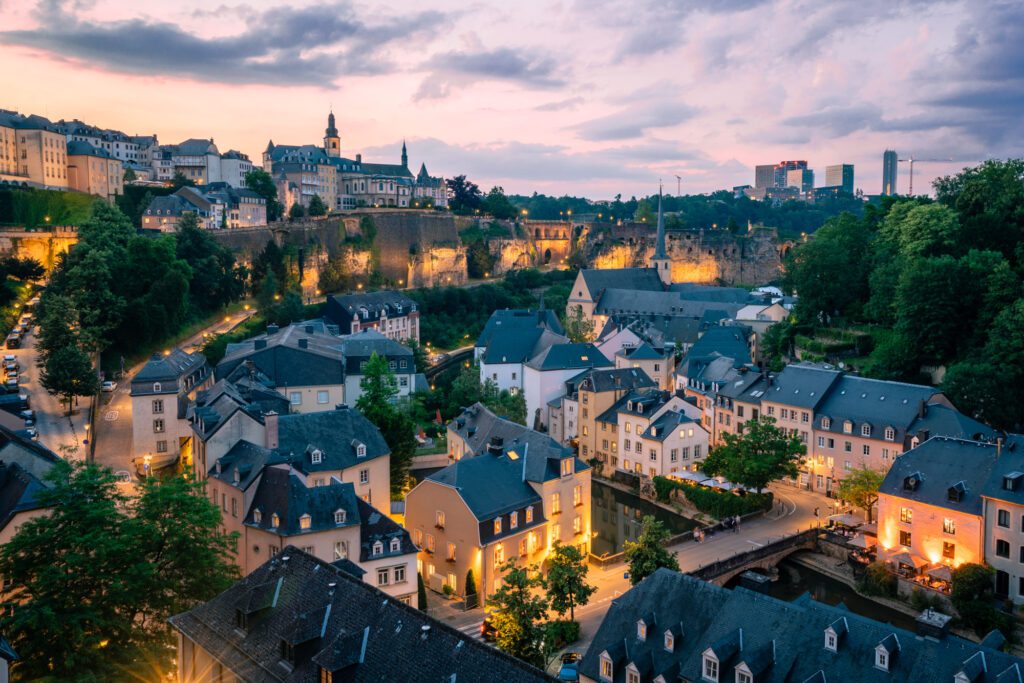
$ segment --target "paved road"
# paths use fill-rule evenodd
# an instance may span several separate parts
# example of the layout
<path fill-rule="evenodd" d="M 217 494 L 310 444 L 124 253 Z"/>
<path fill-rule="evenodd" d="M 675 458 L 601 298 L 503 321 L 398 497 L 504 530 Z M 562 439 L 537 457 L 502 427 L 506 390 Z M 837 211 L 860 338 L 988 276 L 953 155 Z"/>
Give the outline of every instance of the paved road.
<path fill-rule="evenodd" d="M 100 405 L 97 412 L 95 461 L 118 471 L 127 471 L 135 479 L 135 471 L 131 461 L 132 455 L 132 427 L 130 389 L 131 379 L 146 363 L 142 362 L 126 371 L 126 376 L 119 379 L 116 392 L 102 394 Z M 188 352 L 200 350 L 204 343 L 204 335 L 219 334 L 229 331 L 251 316 L 256 310 L 250 309 L 224 318 L 182 342 L 179 347 Z"/>
<path fill-rule="evenodd" d="M 29 395 L 30 408 L 36 412 L 36 428 L 39 434 L 39 442 L 58 454 L 73 459 L 84 459 L 86 452 L 86 428 L 92 402 L 91 398 L 78 398 L 71 417 L 66 416 L 65 406 L 55 397 L 49 394 L 42 386 L 39 381 L 40 372 L 36 365 L 38 354 L 35 347 L 36 337 L 34 331 L 24 339 L 22 348 L 14 350 L 4 350 L 3 354 L 11 354 L 17 357 L 20 367 L 21 393 Z"/>
<path fill-rule="evenodd" d="M 825 521 L 832 512 L 831 507 L 835 502 L 818 493 L 798 490 L 788 486 L 779 485 L 771 487 L 775 493 L 777 502 L 774 510 L 764 517 L 744 523 L 737 533 L 725 532 L 708 537 L 703 543 L 686 542 L 670 547 L 676 554 L 682 571 L 692 571 L 702 566 L 766 544 Z M 598 588 L 587 606 L 576 609 L 575 616 L 581 627 L 580 641 L 572 645 L 571 649 L 583 653 L 589 645 L 613 600 L 629 589 L 629 581 L 625 577 L 626 566 L 622 563 L 606 567 L 591 566 L 587 581 Z M 433 605 L 441 604 L 432 614 L 472 637 L 479 639 L 479 632 L 484 614 L 480 609 L 464 612 L 449 608 L 435 594 L 429 594 Z M 818 518 L 813 514 L 816 507 L 819 512 Z"/>

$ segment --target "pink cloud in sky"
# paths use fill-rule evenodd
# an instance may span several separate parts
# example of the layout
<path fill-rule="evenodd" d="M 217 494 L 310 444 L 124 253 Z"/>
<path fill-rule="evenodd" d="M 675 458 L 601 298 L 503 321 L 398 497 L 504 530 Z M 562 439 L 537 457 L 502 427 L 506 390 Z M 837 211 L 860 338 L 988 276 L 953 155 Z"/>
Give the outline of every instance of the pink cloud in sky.
<path fill-rule="evenodd" d="M 411 163 L 448 176 L 464 172 L 482 185 L 502 184 L 508 191 L 587 195 L 595 198 L 650 193 L 659 179 L 683 175 L 684 192 L 704 192 L 752 182 L 754 165 L 793 158 L 809 159 L 822 185 L 826 164 L 855 163 L 857 186 L 870 194 L 879 192 L 882 150 L 893 146 L 903 155 L 957 159 L 953 164 L 918 165 L 915 189 L 970 162 L 1024 154 L 1024 5 L 1011 1 L 841 0 L 676 0 L 474 3 L 439 0 L 402 7 L 345 1 L 300 4 L 257 0 L 213 7 L 191 0 L 176 3 L 44 0 L 37 2 L 0 2 L 0 106 L 55 118 L 75 118 L 134 134 L 158 134 L 163 142 L 211 136 L 222 149 L 239 149 L 258 159 L 267 142 L 308 143 L 321 139 L 328 107 L 334 107 L 346 154 L 363 153 L 367 159 L 397 161 L 402 138 L 408 139 Z"/>

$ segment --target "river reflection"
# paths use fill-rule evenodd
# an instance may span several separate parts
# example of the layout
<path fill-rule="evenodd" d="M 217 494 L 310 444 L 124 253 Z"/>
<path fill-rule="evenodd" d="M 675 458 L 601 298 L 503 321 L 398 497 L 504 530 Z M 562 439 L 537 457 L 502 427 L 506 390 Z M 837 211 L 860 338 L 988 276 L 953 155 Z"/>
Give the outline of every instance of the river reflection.
<path fill-rule="evenodd" d="M 692 520 L 669 512 L 635 495 L 604 484 L 596 479 L 592 481 L 592 527 L 597 535 L 592 541 L 592 553 L 597 556 L 612 555 L 623 551 L 625 540 L 635 541 L 640 533 L 643 516 L 651 515 L 661 522 L 673 535 L 693 529 L 698 525 Z"/>

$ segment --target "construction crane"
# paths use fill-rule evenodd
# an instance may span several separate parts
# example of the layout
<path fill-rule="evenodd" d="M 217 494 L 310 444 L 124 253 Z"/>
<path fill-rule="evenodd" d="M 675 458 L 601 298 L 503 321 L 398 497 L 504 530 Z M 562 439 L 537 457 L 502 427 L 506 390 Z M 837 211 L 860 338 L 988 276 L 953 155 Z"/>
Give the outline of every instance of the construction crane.
<path fill-rule="evenodd" d="M 681 179 L 682 179 L 680 175 L 674 175 L 677 179 L 677 197 L 681 196 Z"/>
<path fill-rule="evenodd" d="M 925 163 L 940 162 L 938 163 L 952 162 L 953 158 L 937 159 L 918 159 L 911 155 L 910 158 L 897 160 L 902 163 L 909 163 L 909 171 L 910 175 L 909 186 L 909 196 L 913 196 L 914 163 Z"/>

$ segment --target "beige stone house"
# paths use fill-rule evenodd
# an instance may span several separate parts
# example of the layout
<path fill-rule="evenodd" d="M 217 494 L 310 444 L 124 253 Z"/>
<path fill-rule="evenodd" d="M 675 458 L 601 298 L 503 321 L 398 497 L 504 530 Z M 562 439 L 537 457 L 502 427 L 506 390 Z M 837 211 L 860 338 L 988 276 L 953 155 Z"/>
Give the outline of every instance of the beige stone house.
<path fill-rule="evenodd" d="M 521 564 L 542 565 L 555 542 L 578 546 L 586 555 L 590 547 L 591 467 L 550 437 L 519 426 L 519 434 L 510 438 L 496 435 L 498 431 L 511 432 L 510 424 L 497 418 L 485 448 L 465 452 L 453 464 L 421 481 L 406 497 L 406 526 L 419 550 L 418 566 L 428 586 L 438 592 L 447 584 L 457 595 L 464 595 L 467 573 L 472 569 L 482 602 L 501 584 L 505 562 L 514 559 Z M 476 432 L 463 445 L 475 443 Z"/>

